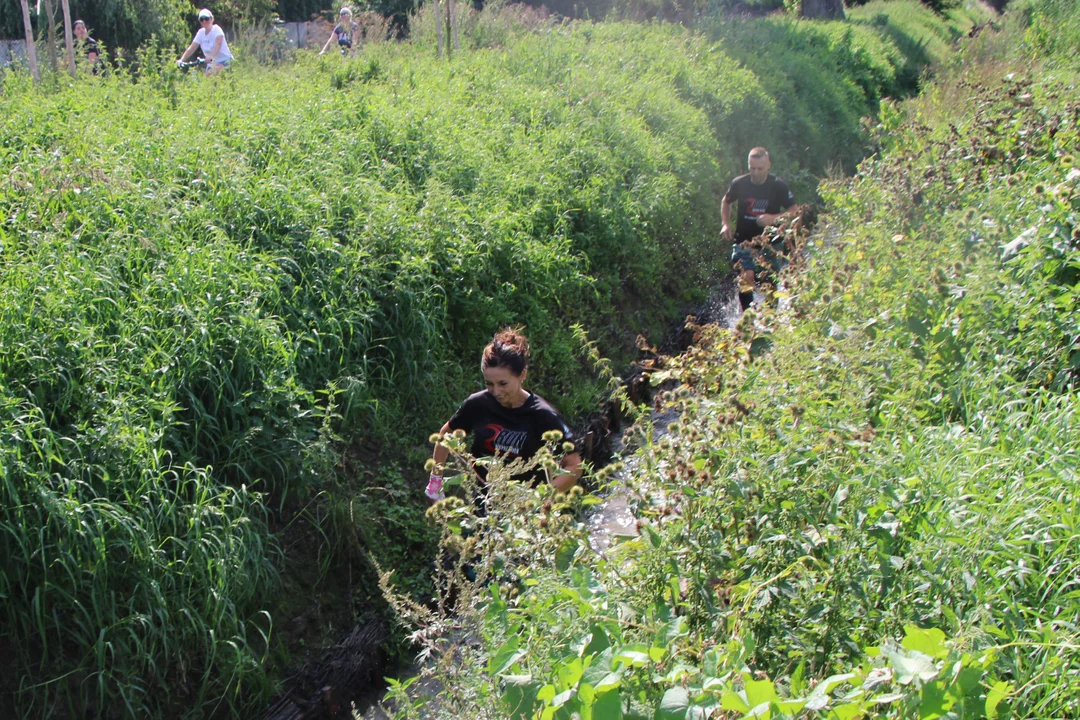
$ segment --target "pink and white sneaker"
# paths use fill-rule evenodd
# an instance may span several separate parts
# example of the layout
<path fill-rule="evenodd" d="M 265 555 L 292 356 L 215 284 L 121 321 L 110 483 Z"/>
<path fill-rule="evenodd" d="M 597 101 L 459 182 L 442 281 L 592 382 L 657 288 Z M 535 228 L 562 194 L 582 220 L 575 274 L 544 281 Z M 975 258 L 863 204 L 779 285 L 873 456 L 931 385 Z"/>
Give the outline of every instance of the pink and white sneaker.
<path fill-rule="evenodd" d="M 434 474 L 430 474 L 429 481 L 424 494 L 433 501 L 439 501 L 445 499 L 445 494 L 442 489 L 444 477 Z"/>

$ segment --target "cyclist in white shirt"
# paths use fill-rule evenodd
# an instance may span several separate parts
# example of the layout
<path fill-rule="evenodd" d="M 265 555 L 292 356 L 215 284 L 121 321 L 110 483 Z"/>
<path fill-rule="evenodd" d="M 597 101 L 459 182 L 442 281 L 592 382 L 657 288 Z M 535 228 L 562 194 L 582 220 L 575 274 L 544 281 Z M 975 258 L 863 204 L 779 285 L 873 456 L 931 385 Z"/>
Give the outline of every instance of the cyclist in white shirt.
<path fill-rule="evenodd" d="M 188 47 L 178 61 L 178 66 L 186 61 L 197 49 L 201 49 L 207 62 L 206 75 L 213 75 L 228 68 L 233 58 L 222 30 L 213 20 L 213 14 L 208 9 L 204 8 L 199 11 L 198 17 L 201 27 Z"/>

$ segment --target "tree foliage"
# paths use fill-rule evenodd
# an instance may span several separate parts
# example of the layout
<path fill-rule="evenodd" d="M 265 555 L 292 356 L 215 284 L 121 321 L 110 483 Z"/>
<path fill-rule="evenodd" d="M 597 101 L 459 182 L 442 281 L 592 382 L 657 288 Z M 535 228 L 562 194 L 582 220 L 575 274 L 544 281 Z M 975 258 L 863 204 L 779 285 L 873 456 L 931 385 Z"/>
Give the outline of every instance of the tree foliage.
<path fill-rule="evenodd" d="M 215 15 L 215 21 L 227 25 L 233 25 L 239 23 L 262 22 L 268 21 L 276 11 L 279 3 L 274 0 L 215 0 L 212 4 L 207 0 L 198 0 L 207 4 Z"/>
<path fill-rule="evenodd" d="M 122 47 L 133 50 L 155 36 L 165 45 L 177 45 L 189 42 L 191 34 L 197 29 L 196 14 L 200 7 L 210 7 L 217 21 L 226 26 L 242 22 L 265 22 L 286 5 L 312 7 L 333 4 L 325 0 L 221 0 L 95 0 L 70 0 L 72 19 L 83 19 L 87 24 L 91 34 L 108 48 Z M 0 37 L 21 38 L 23 33 L 21 12 L 19 2 L 0 3 Z M 44 33 L 47 22 L 43 3 L 41 15 L 32 14 L 35 32 L 40 38 Z M 62 22 L 57 1 L 55 22 Z M 291 19 L 309 19 L 310 14 Z"/>
<path fill-rule="evenodd" d="M 193 12 L 194 6 L 187 0 L 70 0 L 72 19 L 84 19 L 94 36 L 108 47 L 122 47 L 134 49 L 155 34 L 165 43 L 180 43 L 187 32 L 185 25 L 185 15 Z M 23 33 L 21 12 L 19 3 L 1 3 L 0 8 L 0 37 L 21 38 Z M 31 13 L 36 33 L 42 34 L 46 25 L 46 19 L 43 5 L 41 15 Z M 57 9 L 57 22 L 62 22 Z"/>
<path fill-rule="evenodd" d="M 275 8 L 276 12 L 284 21 L 297 22 L 310 20 L 312 16 L 334 11 L 344 4 L 348 4 L 346 0 L 277 0 Z M 358 3 L 352 3 L 355 7 Z"/>

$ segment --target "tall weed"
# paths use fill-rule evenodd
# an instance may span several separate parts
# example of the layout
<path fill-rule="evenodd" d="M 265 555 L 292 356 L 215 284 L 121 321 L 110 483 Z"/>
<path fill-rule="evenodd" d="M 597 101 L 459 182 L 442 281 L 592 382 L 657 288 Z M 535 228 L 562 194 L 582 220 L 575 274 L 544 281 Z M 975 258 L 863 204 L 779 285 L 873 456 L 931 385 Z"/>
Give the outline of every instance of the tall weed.
<path fill-rule="evenodd" d="M 295 64 L 261 68 L 247 62 L 214 79 L 181 75 L 158 44 L 138 55 L 138 74 L 122 71 L 39 92 L 17 75 L 5 78 L 0 119 L 0 381 L 5 416 L 2 591 L 3 641 L 19 647 L 18 668 L 7 680 L 19 706 L 47 712 L 55 697 L 117 715 L 162 716 L 175 703 L 198 715 L 219 706 L 248 715 L 269 686 L 262 662 L 271 625 L 263 612 L 276 582 L 275 509 L 334 485 L 342 466 L 342 442 L 369 443 L 406 455 L 474 384 L 475 354 L 498 326 L 525 323 L 538 349 L 530 381 L 571 416 L 589 407 L 601 385 L 580 357 L 573 325 L 586 326 L 604 347 L 621 353 L 632 346 L 626 328 L 658 335 L 699 289 L 728 269 L 717 200 L 753 145 L 768 144 L 802 195 L 811 191 L 811 171 L 841 148 L 849 160 L 862 135 L 856 123 L 888 81 L 891 50 L 860 29 L 847 36 L 793 26 L 767 31 L 812 39 L 782 49 L 786 59 L 837 71 L 842 79 L 819 77 L 843 123 L 810 149 L 796 130 L 807 104 L 784 104 L 768 78 L 741 64 L 729 48 L 676 25 L 559 24 L 507 8 L 488 16 L 464 18 L 465 51 L 438 61 L 420 26 L 416 44 L 370 43 L 354 58 L 300 54 Z M 354 549 L 358 536 L 343 518 L 366 517 L 337 496 L 325 506 L 335 531 L 327 547 Z M 272 60 L 273 43 L 252 43 L 249 58 Z M 406 523 L 408 548 L 426 538 Z"/>
<path fill-rule="evenodd" d="M 635 451 L 623 482 L 638 516 L 638 532 L 597 557 L 582 517 L 571 515 L 551 531 L 543 509 L 509 514 L 506 555 L 552 545 L 468 607 L 483 644 L 473 651 L 482 670 L 447 687 L 461 717 L 697 717 L 723 713 L 776 717 L 1072 717 L 1080 694 L 1076 593 L 1077 453 L 1080 244 L 1080 175 L 1074 155 L 1078 140 L 1075 90 L 1050 73 L 1038 81 L 1018 44 L 1005 42 L 989 68 L 971 72 L 970 58 L 946 67 L 938 81 L 913 102 L 883 104 L 875 134 L 882 151 L 860 165 L 857 176 L 822 187 L 831 212 L 808 260 L 785 275 L 790 309 L 763 308 L 745 315 L 734 330 L 693 326 L 699 343 L 682 357 L 651 359 L 655 384 L 680 383 L 659 395 L 655 408 L 677 416 L 662 435 L 641 419 L 623 436 Z"/>

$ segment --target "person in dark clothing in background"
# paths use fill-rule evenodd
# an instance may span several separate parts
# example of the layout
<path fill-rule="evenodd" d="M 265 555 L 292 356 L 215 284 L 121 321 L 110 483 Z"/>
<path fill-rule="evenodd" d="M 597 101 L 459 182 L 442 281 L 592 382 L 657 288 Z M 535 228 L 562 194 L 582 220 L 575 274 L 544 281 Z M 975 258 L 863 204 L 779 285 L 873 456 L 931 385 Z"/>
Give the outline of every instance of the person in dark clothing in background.
<path fill-rule="evenodd" d="M 85 55 L 88 64 L 92 73 L 96 75 L 99 71 L 100 50 L 97 41 L 89 35 L 87 27 L 83 20 L 79 19 L 73 23 L 73 33 L 75 37 L 75 43 L 77 51 L 80 55 Z"/>
<path fill-rule="evenodd" d="M 734 240 L 732 251 L 732 264 L 740 273 L 740 302 L 744 310 L 750 306 L 753 298 L 753 289 L 756 273 L 762 271 L 755 264 L 752 252 L 744 246 L 745 242 L 762 234 L 765 228 L 775 224 L 784 217 L 784 212 L 795 204 L 795 199 L 785 182 L 770 173 L 771 163 L 768 151 L 763 147 L 755 147 L 749 152 L 748 163 L 749 173 L 736 177 L 731 183 L 722 201 L 721 209 L 723 225 L 721 233 L 724 240 Z M 734 230 L 729 222 L 733 206 L 737 214 Z"/>

